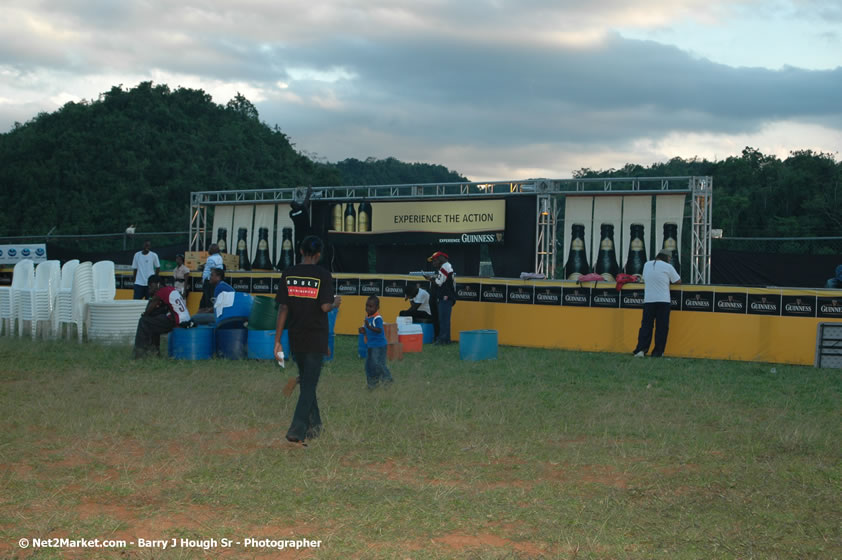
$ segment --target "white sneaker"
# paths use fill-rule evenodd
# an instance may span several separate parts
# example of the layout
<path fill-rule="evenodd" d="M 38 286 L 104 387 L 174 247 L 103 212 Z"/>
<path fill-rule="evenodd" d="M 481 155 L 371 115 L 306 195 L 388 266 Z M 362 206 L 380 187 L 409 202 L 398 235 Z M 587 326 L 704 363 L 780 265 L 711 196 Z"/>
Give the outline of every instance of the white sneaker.
<path fill-rule="evenodd" d="M 641 350 L 634 354 L 634 357 L 639 358 L 644 358 L 645 356 L 645 355 L 644 351 Z"/>

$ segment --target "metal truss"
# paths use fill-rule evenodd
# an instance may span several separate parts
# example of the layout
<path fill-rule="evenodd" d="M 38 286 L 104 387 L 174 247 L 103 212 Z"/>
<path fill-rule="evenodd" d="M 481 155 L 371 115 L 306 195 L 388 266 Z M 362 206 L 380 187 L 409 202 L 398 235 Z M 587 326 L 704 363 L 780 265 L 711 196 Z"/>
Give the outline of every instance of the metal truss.
<path fill-rule="evenodd" d="M 692 218 L 691 263 L 691 283 L 706 284 L 710 281 L 710 241 L 713 178 L 692 176 L 665 177 L 533 179 L 509 181 L 314 187 L 311 200 L 343 201 L 367 199 L 384 201 L 441 200 L 475 198 L 492 198 L 527 195 L 536 196 L 537 203 L 535 271 L 554 279 L 556 264 L 556 243 L 558 198 L 567 195 L 613 195 L 627 193 L 644 194 L 685 193 L 691 196 Z M 209 235 L 207 209 L 211 206 L 271 203 L 288 203 L 304 197 L 306 187 L 193 192 L 191 196 L 190 245 L 192 250 L 205 250 Z"/>

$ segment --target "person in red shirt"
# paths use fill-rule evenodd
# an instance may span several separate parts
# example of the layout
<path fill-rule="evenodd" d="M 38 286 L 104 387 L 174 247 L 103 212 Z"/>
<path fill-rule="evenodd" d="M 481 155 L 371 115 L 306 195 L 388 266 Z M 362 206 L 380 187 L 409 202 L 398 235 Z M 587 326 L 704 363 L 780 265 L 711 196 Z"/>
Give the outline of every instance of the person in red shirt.
<path fill-rule="evenodd" d="M 160 335 L 168 333 L 176 327 L 188 327 L 192 326 L 186 302 L 178 290 L 170 286 L 163 286 L 159 276 L 153 275 L 148 279 L 149 293 L 154 294 L 150 299 L 146 309 L 139 319 L 134 348 L 134 358 L 138 359 L 150 353 L 160 355 Z"/>

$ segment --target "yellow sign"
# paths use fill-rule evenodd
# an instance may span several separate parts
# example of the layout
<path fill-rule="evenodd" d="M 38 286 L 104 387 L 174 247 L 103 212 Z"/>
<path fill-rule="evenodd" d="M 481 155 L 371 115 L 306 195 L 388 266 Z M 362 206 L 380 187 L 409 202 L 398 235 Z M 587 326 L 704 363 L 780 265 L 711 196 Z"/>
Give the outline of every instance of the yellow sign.
<path fill-rule="evenodd" d="M 456 233 L 501 232 L 505 230 L 505 199 L 490 200 L 376 203 L 372 205 L 372 233 L 411 232 Z"/>

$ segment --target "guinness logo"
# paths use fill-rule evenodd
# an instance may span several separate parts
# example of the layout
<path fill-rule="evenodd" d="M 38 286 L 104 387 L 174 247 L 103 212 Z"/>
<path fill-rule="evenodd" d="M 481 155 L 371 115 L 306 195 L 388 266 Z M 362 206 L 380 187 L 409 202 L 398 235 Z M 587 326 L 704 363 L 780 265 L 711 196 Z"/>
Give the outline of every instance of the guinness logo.
<path fill-rule="evenodd" d="M 496 233 L 496 238 L 497 242 L 502 242 L 503 238 L 503 233 Z"/>

